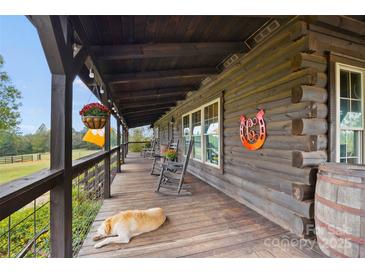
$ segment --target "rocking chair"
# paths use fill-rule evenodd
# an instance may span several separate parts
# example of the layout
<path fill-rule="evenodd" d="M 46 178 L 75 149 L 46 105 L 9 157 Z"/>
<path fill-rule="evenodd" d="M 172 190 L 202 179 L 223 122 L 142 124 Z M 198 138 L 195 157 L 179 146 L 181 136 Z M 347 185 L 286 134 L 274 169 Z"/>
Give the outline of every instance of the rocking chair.
<path fill-rule="evenodd" d="M 165 164 L 166 158 L 164 155 L 159 154 L 155 154 L 153 155 L 154 159 L 152 166 L 151 175 L 160 175 L 161 165 L 161 160 L 163 164 L 164 162 Z M 177 154 L 178 152 L 179 140 L 176 141 L 178 142 L 173 143 L 172 140 L 171 140 L 168 145 L 168 150 L 172 150 L 176 151 Z M 155 169 L 157 169 L 157 172 L 155 172 Z"/>
<path fill-rule="evenodd" d="M 156 149 L 156 148 L 158 145 L 158 139 L 154 139 L 151 143 L 153 145 L 149 148 L 145 148 L 144 151 L 144 158 L 154 157 L 152 156 L 155 155 Z"/>
<path fill-rule="evenodd" d="M 166 195 L 191 195 L 192 193 L 188 190 L 192 186 L 188 185 L 184 185 L 184 178 L 188 165 L 193 145 L 193 139 L 190 139 L 189 145 L 185 160 L 184 162 L 166 162 L 162 164 L 162 166 L 157 188 L 156 191 Z M 165 189 L 162 191 L 160 190 Z"/>

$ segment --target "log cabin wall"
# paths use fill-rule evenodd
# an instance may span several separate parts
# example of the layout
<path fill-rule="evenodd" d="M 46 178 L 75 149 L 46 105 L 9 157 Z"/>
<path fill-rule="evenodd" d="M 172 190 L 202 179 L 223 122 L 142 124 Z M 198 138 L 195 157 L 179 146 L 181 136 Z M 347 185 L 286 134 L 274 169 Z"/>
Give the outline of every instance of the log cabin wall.
<path fill-rule="evenodd" d="M 297 234 L 304 236 L 310 234 L 314 226 L 314 194 L 318 164 L 328 161 L 328 120 L 328 81 L 329 65 L 328 50 L 339 47 L 359 53 L 359 43 L 345 41 L 343 32 L 349 34 L 348 25 L 339 26 L 338 21 L 323 23 L 318 17 L 298 17 L 283 26 L 274 34 L 247 54 L 242 56 L 233 64 L 201 87 L 154 124 L 167 130 L 167 123 L 174 118 L 174 139 L 180 139 L 179 158 L 183 160 L 182 129 L 182 115 L 218 97 L 222 97 L 223 113 L 221 119 L 223 121 L 221 157 L 222 169 L 217 169 L 193 160 L 190 161 L 188 171 L 229 196 L 257 211 L 264 216 Z M 267 138 L 263 148 L 251 152 L 242 146 L 239 135 L 240 119 L 241 113 L 253 118 L 258 108 L 263 108 L 265 112 L 265 119 L 267 130 Z"/>

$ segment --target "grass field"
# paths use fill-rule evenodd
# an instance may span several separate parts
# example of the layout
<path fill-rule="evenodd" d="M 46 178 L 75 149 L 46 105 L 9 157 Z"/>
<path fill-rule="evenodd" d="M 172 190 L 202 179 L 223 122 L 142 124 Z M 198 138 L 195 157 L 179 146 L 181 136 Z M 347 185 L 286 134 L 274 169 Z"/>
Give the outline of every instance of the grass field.
<path fill-rule="evenodd" d="M 12 180 L 26 176 L 43 169 L 49 168 L 50 164 L 50 160 L 49 153 L 45 154 L 42 154 L 42 160 L 38 161 L 30 162 L 19 163 L 9 164 L 4 164 L 0 165 L 0 184 L 3 184 Z M 73 156 L 72 154 L 74 160 L 96 152 L 95 150 L 76 149 L 78 150 L 73 150 Z"/>

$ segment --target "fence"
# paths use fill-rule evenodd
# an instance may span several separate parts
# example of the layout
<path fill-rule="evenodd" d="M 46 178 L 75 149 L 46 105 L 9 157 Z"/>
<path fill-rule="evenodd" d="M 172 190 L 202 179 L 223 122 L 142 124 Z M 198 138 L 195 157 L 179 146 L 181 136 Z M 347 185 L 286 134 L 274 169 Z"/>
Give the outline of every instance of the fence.
<path fill-rule="evenodd" d="M 27 154 L 29 155 L 24 155 L 8 156 L 4 156 L 0 157 L 0 164 L 7 164 L 25 162 L 36 161 L 41 160 L 42 156 L 41 154 Z"/>
<path fill-rule="evenodd" d="M 0 257 L 49 257 L 49 192 L 40 197 L 16 212 L 1 221 L 0 222 Z"/>
<path fill-rule="evenodd" d="M 0 192 L 0 257 L 50 257 L 50 201 L 49 190 L 55 185 L 57 180 L 62 176 L 62 170 L 46 170 L 20 180 L 14 182 L 22 187 L 3 186 L 4 190 Z M 110 166 L 111 182 L 117 173 L 117 151 L 121 147 L 116 147 L 108 151 L 100 152 L 75 161 L 73 162 L 72 201 L 72 242 L 73 256 L 77 255 L 103 201 L 105 172 L 104 159 L 110 153 Z"/>

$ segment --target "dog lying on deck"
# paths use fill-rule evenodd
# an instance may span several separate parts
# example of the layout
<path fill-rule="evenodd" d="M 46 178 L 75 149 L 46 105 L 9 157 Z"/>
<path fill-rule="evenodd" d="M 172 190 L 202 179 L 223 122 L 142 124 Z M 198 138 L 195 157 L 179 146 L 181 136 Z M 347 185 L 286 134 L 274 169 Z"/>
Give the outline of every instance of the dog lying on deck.
<path fill-rule="evenodd" d="M 99 248 L 108 244 L 113 243 L 128 243 L 132 237 L 148 232 L 158 229 L 165 221 L 166 217 L 162 208 L 152 208 L 145 210 L 131 210 L 123 211 L 107 219 L 101 224 L 93 238 L 94 242 L 103 239 L 104 240 L 95 244 L 95 248 Z"/>

